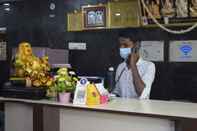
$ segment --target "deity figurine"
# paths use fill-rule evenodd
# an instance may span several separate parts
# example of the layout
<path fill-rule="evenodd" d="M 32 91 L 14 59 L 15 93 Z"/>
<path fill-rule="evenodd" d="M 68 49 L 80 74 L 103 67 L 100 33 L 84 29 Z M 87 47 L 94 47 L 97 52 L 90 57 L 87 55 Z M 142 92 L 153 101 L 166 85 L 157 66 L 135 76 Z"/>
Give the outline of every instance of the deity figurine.
<path fill-rule="evenodd" d="M 105 14 L 101 11 L 96 11 L 96 24 L 101 25 L 105 24 L 104 23 L 104 19 L 103 21 L 104 15 Z"/>
<path fill-rule="evenodd" d="M 171 0 L 163 0 L 161 1 L 162 3 L 162 8 L 161 13 L 162 11 L 163 16 L 169 17 L 173 17 L 175 15 L 175 11 L 173 7 L 173 1 Z"/>
<path fill-rule="evenodd" d="M 88 25 L 92 25 L 96 24 L 96 15 L 95 11 L 91 11 L 89 12 L 88 13 Z"/>
<path fill-rule="evenodd" d="M 49 74 L 50 67 L 48 61 L 48 57 L 46 56 L 41 58 L 37 57 L 32 53 L 32 49 L 30 44 L 26 42 L 23 42 L 19 44 L 19 47 L 16 55 L 15 58 L 14 64 L 15 68 L 15 76 L 17 77 L 21 77 L 30 79 L 33 86 L 37 87 L 46 86 L 50 86 L 52 83 L 52 79 Z"/>
<path fill-rule="evenodd" d="M 160 14 L 159 6 L 160 4 L 159 0 L 154 1 L 152 0 L 151 2 L 149 1 L 146 3 L 149 5 L 147 5 L 150 11 L 155 18 L 160 18 L 161 17 Z"/>
<path fill-rule="evenodd" d="M 186 0 L 176 0 L 176 7 L 177 17 L 180 18 L 188 17 L 188 1 Z"/>
<path fill-rule="evenodd" d="M 195 17 L 197 17 L 197 0 L 191 0 L 190 9 L 190 16 Z"/>

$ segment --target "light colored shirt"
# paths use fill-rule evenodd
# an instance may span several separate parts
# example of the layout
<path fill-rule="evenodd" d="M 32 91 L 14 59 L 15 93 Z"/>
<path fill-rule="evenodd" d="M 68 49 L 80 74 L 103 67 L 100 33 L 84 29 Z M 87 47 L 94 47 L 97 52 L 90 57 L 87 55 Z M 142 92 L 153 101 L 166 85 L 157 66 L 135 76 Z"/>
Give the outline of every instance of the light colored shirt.
<path fill-rule="evenodd" d="M 136 63 L 139 74 L 141 78 L 145 85 L 144 89 L 141 95 L 142 96 L 138 96 L 138 95 L 135 88 L 133 81 L 132 70 L 130 69 L 128 69 L 126 62 L 121 63 L 118 67 L 116 71 L 116 75 L 115 79 L 116 83 L 115 88 L 113 91 L 113 93 L 121 97 L 128 98 L 134 98 L 145 99 L 149 99 L 150 95 L 151 87 L 155 77 L 155 64 L 149 61 L 146 61 L 141 58 L 140 58 L 137 63 Z"/>

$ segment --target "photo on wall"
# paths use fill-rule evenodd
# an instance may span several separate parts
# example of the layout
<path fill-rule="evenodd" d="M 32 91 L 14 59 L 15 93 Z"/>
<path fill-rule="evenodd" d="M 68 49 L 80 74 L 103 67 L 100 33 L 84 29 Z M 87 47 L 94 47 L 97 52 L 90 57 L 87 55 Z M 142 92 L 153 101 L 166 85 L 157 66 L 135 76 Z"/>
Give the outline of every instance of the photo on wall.
<path fill-rule="evenodd" d="M 107 20 L 106 15 L 106 8 L 103 4 L 103 6 L 97 5 L 99 6 L 83 6 L 82 9 L 83 17 L 84 29 L 100 28 L 105 28 L 106 26 L 106 18 Z"/>

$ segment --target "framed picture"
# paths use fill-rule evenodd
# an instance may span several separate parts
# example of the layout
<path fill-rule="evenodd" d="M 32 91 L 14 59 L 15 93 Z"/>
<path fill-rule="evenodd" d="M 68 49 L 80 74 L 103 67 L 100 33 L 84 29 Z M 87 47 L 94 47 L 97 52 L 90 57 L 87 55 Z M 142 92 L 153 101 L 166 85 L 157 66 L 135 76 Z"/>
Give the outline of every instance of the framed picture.
<path fill-rule="evenodd" d="M 83 19 L 84 29 L 88 29 L 101 28 L 105 28 L 106 26 L 106 7 L 103 5 L 100 5 L 96 6 L 83 6 L 82 9 L 83 15 Z"/>

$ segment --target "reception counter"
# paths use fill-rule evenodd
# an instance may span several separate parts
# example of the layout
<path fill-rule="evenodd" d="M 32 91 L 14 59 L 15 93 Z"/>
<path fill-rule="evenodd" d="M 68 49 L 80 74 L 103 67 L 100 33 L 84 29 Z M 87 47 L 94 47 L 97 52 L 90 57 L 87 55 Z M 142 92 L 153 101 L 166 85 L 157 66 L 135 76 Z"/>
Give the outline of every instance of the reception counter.
<path fill-rule="evenodd" d="M 6 131 L 38 131 L 33 127 L 34 123 L 33 119 L 33 108 L 36 106 L 42 107 L 43 111 L 43 131 L 92 131 L 90 130 L 99 131 L 120 131 L 118 130 L 127 131 L 184 131 L 183 123 L 196 123 L 197 117 L 197 104 L 193 103 L 189 103 L 169 101 L 146 100 L 126 99 L 116 98 L 110 101 L 108 104 L 89 107 L 87 106 L 68 104 L 62 104 L 54 101 L 44 100 L 30 100 L 24 99 L 4 98 L 0 97 L 0 101 L 5 104 L 5 127 Z M 197 126 L 191 125 L 192 126 L 190 131 Z M 191 127 L 186 127 L 188 129 Z"/>

